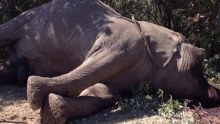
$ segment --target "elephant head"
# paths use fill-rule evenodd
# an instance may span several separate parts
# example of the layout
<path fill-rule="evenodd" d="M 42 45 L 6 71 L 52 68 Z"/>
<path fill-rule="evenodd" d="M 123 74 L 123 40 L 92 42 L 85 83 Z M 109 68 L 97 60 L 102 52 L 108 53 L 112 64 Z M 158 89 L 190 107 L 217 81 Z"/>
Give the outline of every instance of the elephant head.
<path fill-rule="evenodd" d="M 205 54 L 205 50 L 201 48 L 198 48 L 188 43 L 185 43 L 185 38 L 180 34 L 165 28 L 150 23 L 144 22 L 139 22 L 140 26 L 144 36 L 148 39 L 148 51 L 153 64 L 156 66 L 153 70 L 152 83 L 154 90 L 162 89 L 166 93 L 171 95 L 177 98 L 181 98 L 196 99 L 200 101 L 205 105 L 216 104 L 220 105 L 220 90 L 210 85 L 207 80 L 204 76 L 203 67 L 203 63 Z"/>
<path fill-rule="evenodd" d="M 181 98 L 197 99 L 203 103 L 203 105 L 218 104 L 220 104 L 220 91 L 209 84 L 207 80 L 204 76 L 203 67 L 204 53 L 204 49 L 198 48 L 189 44 L 184 43 L 180 45 L 180 49 L 175 53 L 170 61 L 167 66 L 163 68 L 158 71 L 158 75 L 155 79 L 155 82 L 159 82 L 160 84 L 159 86 L 157 83 L 156 87 L 163 89 L 166 92 L 176 97 Z"/>

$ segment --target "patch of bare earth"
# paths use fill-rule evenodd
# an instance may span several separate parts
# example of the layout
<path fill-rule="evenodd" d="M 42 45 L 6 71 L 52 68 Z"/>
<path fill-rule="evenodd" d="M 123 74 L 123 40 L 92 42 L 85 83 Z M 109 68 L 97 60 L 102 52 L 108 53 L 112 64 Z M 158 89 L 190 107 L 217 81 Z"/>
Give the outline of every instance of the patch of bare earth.
<path fill-rule="evenodd" d="M 220 107 L 213 108 L 207 109 L 197 109 L 189 110 L 191 109 L 185 110 L 182 114 L 180 118 L 178 118 L 178 117 L 172 120 L 161 117 L 151 109 L 148 107 L 142 107 L 138 109 L 132 109 L 126 112 L 122 112 L 120 108 L 116 107 L 112 107 L 112 108 L 107 109 L 95 114 L 88 117 L 72 121 L 70 122 L 72 123 L 83 124 L 87 123 L 90 124 L 104 124 L 102 123 L 109 124 L 115 123 L 126 124 L 157 124 L 164 123 L 162 124 L 177 123 L 183 123 L 187 122 L 191 119 L 198 119 L 190 122 L 205 124 L 220 124 Z M 33 111 L 30 107 L 27 101 L 26 92 L 26 88 L 23 88 L 15 86 L 6 86 L 0 85 L 0 124 L 16 124 L 16 123 L 20 124 L 24 123 L 31 124 L 35 124 L 37 121 L 39 117 L 39 110 L 37 111 Z"/>
<path fill-rule="evenodd" d="M 197 113 L 197 119 L 200 120 L 200 124 L 220 124 L 220 107 L 217 107 L 213 108 L 208 108 L 210 109 L 200 108 L 202 109 L 195 111 L 197 110 L 193 110 Z"/>
<path fill-rule="evenodd" d="M 7 124 L 12 123 L 10 124 L 19 123 L 29 123 L 27 124 L 35 123 L 39 115 L 39 110 L 37 111 L 33 111 L 30 107 L 27 101 L 26 94 L 26 88 L 19 87 L 15 86 L 4 86 L 0 85 L 0 123 L 5 123 Z"/>

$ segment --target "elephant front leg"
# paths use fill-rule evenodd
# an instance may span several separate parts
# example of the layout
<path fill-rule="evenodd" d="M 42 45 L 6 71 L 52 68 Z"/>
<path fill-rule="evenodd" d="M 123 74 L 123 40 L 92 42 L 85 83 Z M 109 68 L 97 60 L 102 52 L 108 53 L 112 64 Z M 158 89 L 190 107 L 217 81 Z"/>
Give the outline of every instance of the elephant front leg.
<path fill-rule="evenodd" d="M 82 92 L 81 93 L 78 97 L 64 97 L 54 94 L 49 94 L 48 98 L 45 101 L 40 113 L 40 118 L 41 124 L 63 124 L 65 123 L 67 119 L 72 119 L 76 118 L 83 117 L 96 112 L 102 109 L 110 106 L 114 104 L 118 99 L 120 95 L 116 92 L 117 88 L 113 87 L 109 85 L 99 83 L 95 85 L 88 88 Z"/>
<path fill-rule="evenodd" d="M 34 110 L 40 108 L 45 98 L 49 93 L 53 93 L 66 96 L 77 96 L 85 89 L 93 85 L 97 82 L 100 82 L 108 78 L 122 70 L 128 67 L 133 65 L 134 62 L 138 60 L 139 59 L 134 58 L 135 56 L 131 53 L 127 53 L 130 51 L 115 51 L 115 52 L 108 50 L 104 50 L 100 49 L 102 50 L 97 51 L 90 56 L 78 67 L 74 70 L 66 74 L 56 77 L 52 78 L 34 77 L 30 77 L 28 80 L 28 85 L 27 90 L 28 100 Z"/>

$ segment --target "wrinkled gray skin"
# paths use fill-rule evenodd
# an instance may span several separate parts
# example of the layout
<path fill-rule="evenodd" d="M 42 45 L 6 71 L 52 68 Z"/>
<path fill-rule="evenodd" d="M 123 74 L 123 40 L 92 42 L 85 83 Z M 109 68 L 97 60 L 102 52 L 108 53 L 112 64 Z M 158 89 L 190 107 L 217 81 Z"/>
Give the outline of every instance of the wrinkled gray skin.
<path fill-rule="evenodd" d="M 7 82 L 7 79 L 15 79 L 19 83 L 25 82 L 28 75 L 27 93 L 29 102 L 33 109 L 35 110 L 41 107 L 41 123 L 55 123 L 62 124 L 69 118 L 76 118 L 85 116 L 93 113 L 112 105 L 124 94 L 132 87 L 143 81 L 152 81 L 152 85 L 154 90 L 162 89 L 165 93 L 173 95 L 174 97 L 183 98 L 198 99 L 207 103 L 219 103 L 220 99 L 218 90 L 209 85 L 203 75 L 202 65 L 204 57 L 204 50 L 193 46 L 185 42 L 185 38 L 181 35 L 165 28 L 148 22 L 140 21 L 135 24 L 133 20 L 121 16 L 111 8 L 98 0 L 56 0 L 28 11 L 8 22 L 0 26 L 0 46 L 2 47 L 10 45 L 10 56 L 8 61 L 1 68 L 1 72 L 2 82 Z M 13 73 L 10 73 L 10 68 L 16 68 Z"/>

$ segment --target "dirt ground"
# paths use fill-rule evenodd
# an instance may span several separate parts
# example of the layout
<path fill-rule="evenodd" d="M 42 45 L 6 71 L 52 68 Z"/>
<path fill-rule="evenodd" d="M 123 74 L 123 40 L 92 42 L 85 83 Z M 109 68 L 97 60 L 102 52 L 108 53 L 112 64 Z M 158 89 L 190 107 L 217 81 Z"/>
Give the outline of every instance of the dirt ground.
<path fill-rule="evenodd" d="M 180 123 L 184 124 L 189 122 L 193 123 L 206 124 L 220 124 L 220 107 L 213 108 L 207 109 L 200 108 L 194 109 L 190 109 L 184 112 L 184 118 L 172 120 L 166 119 L 157 115 L 158 114 L 152 111 L 153 110 L 144 109 L 136 110 L 132 110 L 128 112 L 123 112 L 123 113 L 118 110 L 118 108 L 113 107 L 108 109 L 107 109 L 98 113 L 85 118 L 80 119 L 76 120 L 72 120 L 71 123 L 84 124 L 104 124 L 102 123 L 109 124 L 117 123 L 122 124 L 159 124 L 164 123 L 162 124 L 176 123 Z M 39 109 L 38 111 L 34 111 L 32 110 L 27 102 L 26 93 L 26 88 L 24 88 L 13 86 L 4 86 L 0 85 L 0 124 L 35 124 L 37 121 L 39 117 Z"/>

